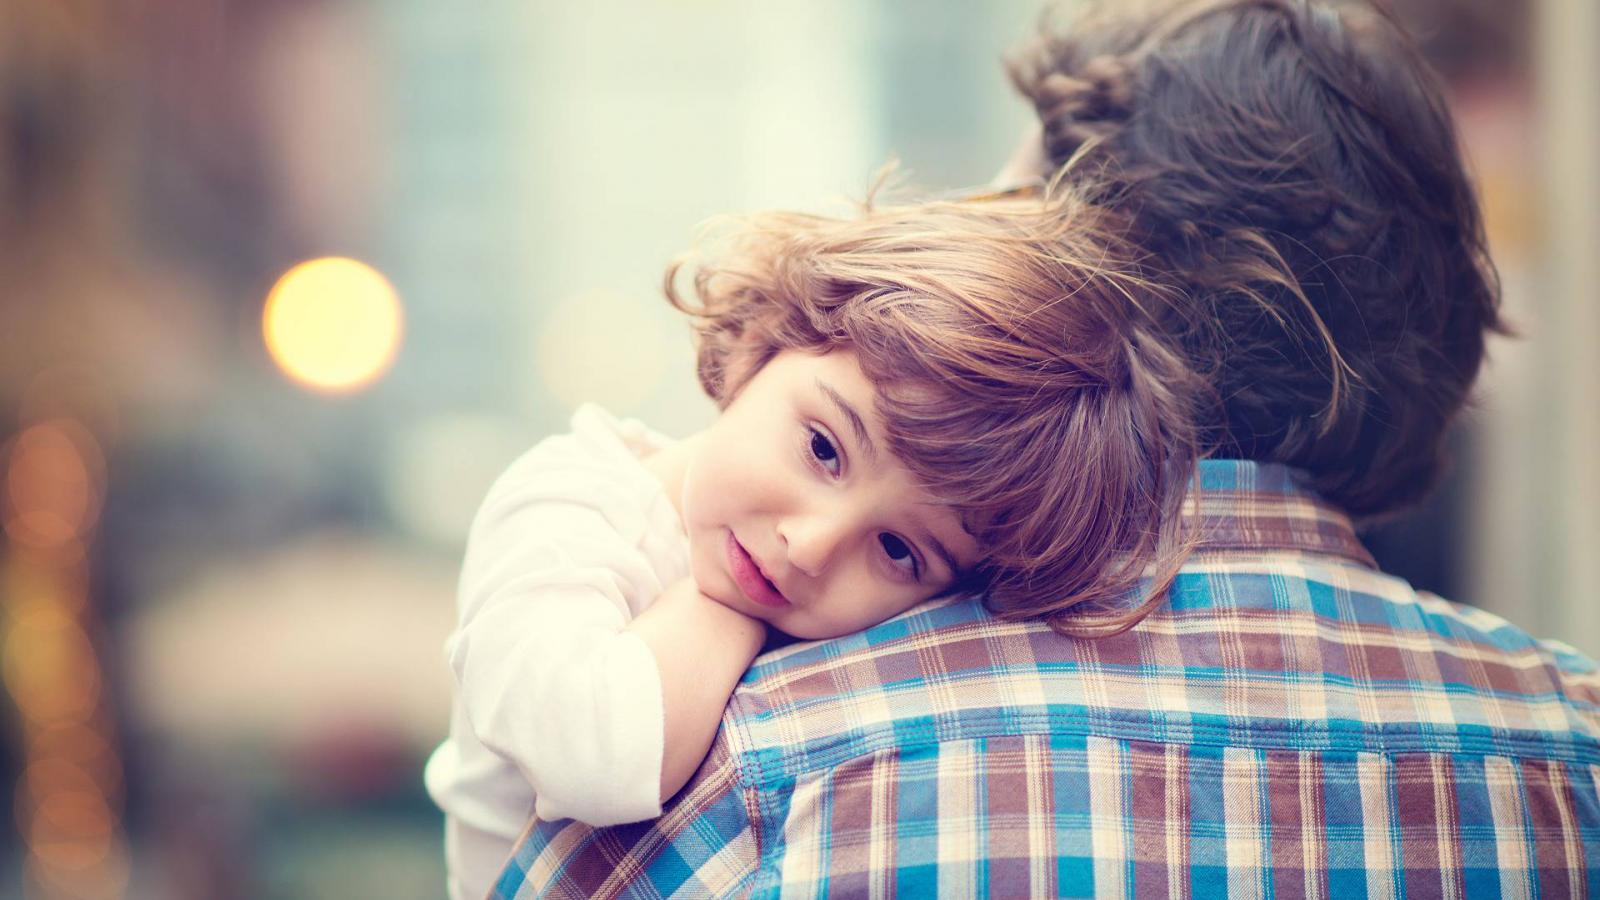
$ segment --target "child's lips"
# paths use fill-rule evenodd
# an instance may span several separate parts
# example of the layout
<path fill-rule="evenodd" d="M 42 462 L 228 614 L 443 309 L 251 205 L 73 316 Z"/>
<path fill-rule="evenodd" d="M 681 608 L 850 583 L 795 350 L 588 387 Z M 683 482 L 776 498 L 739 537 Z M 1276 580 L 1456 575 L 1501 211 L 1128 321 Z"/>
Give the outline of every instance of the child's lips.
<path fill-rule="evenodd" d="M 737 587 L 752 601 L 765 606 L 784 607 L 791 605 L 781 592 L 765 577 L 757 563 L 730 530 L 727 545 L 727 552 L 730 573 Z"/>

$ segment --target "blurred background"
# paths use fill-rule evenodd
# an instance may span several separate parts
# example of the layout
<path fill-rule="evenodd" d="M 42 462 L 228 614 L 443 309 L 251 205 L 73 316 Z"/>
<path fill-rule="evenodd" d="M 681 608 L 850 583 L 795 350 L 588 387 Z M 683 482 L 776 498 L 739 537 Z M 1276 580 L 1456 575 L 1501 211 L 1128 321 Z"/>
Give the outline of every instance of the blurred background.
<path fill-rule="evenodd" d="M 803 3 L 489 0 L 464 6 L 411 0 L 0 0 L 0 504 L 6 540 L 0 579 L 0 802 L 15 814 L 0 831 L 0 898 L 440 897 L 440 818 L 421 789 L 420 765 L 446 729 L 449 682 L 442 654 L 465 527 L 494 474 L 587 399 L 681 435 L 712 417 L 694 383 L 688 334 L 659 297 L 661 269 L 711 214 L 771 207 L 828 208 L 864 194 L 877 167 L 896 157 L 910 184 L 940 191 L 987 182 L 1031 119 L 1002 76 L 1001 55 L 1033 31 L 1039 0 L 809 0 Z M 1524 336 L 1495 344 L 1477 404 L 1456 434 L 1456 474 L 1427 507 L 1368 536 L 1387 566 L 1425 587 L 1600 653 L 1599 415 L 1600 267 L 1600 8 L 1590 0 L 1394 0 L 1446 77 L 1484 200 L 1509 314 Z"/>

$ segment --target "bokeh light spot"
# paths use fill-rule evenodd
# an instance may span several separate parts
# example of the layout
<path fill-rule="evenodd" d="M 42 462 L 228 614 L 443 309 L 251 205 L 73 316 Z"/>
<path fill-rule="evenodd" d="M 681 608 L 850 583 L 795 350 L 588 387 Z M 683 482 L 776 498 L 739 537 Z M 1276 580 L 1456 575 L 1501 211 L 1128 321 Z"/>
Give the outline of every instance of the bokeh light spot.
<path fill-rule="evenodd" d="M 89 639 L 78 624 L 58 609 L 44 607 L 12 623 L 4 643 L 4 655 L 0 670 L 19 710 L 28 719 L 38 723 L 82 721 L 90 715 L 99 699 L 100 677 Z"/>
<path fill-rule="evenodd" d="M 36 804 L 28 830 L 32 850 L 48 865 L 65 869 L 84 869 L 104 861 L 109 853 L 117 816 L 108 807 L 105 799 L 96 789 L 75 791 L 56 790 L 44 795 Z"/>
<path fill-rule="evenodd" d="M 30 821 L 39 807 L 54 796 L 92 796 L 101 807 L 108 809 L 108 800 L 102 786 L 92 773 L 70 760 L 46 759 L 32 764 L 24 771 L 18 782 L 16 804 L 19 820 Z"/>
<path fill-rule="evenodd" d="M 101 504 L 100 484 L 104 476 L 104 456 L 91 435 L 77 423 L 65 419 L 35 424 L 22 432 L 11 446 L 6 465 L 6 486 L 4 524 L 6 533 L 17 543 L 35 547 L 50 547 L 73 541 L 96 522 Z"/>
<path fill-rule="evenodd" d="M 404 321 L 398 295 L 385 277 L 364 263 L 349 258 L 327 257 L 300 263 L 283 275 L 269 293 L 263 317 L 263 332 L 268 351 L 282 371 L 297 382 L 320 392 L 355 392 L 373 382 L 389 368 L 399 347 Z"/>
<path fill-rule="evenodd" d="M 69 766 L 90 779 L 107 798 L 120 797 L 123 787 L 121 761 L 100 730 L 104 725 L 90 721 L 69 721 L 31 728 L 26 736 L 26 748 L 29 758 L 40 760 L 34 766 Z M 32 784 L 25 779 L 23 785 L 31 788 Z M 23 794 L 18 793 L 19 809 Z"/>
<path fill-rule="evenodd" d="M 596 402 L 618 415 L 628 415 L 641 408 L 660 388 L 672 357 L 667 348 L 667 336 L 680 334 L 670 327 L 678 324 L 653 307 L 626 293 L 597 290 L 569 297 L 552 308 L 542 325 L 536 350 L 529 355 L 546 390 L 570 409 L 586 402 Z"/>

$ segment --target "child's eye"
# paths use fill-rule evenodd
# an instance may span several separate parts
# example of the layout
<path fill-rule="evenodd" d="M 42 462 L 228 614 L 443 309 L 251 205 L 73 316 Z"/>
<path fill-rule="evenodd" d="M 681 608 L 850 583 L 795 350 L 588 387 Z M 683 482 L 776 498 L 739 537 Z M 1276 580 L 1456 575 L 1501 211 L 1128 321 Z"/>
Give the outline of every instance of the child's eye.
<path fill-rule="evenodd" d="M 901 568 L 915 579 L 920 579 L 920 568 L 910 547 L 901 538 L 889 533 L 882 533 L 879 537 L 880 542 L 889 558 L 896 566 Z"/>
<path fill-rule="evenodd" d="M 820 431 L 810 428 L 809 449 L 812 456 L 829 474 L 838 474 L 840 462 L 838 451 L 830 439 Z"/>

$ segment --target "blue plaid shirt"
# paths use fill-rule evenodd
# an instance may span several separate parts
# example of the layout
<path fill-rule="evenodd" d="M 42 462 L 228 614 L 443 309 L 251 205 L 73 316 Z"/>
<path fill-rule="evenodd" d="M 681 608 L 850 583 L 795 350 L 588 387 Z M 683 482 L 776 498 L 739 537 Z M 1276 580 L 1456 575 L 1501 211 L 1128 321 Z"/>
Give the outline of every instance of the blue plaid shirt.
<path fill-rule="evenodd" d="M 1064 638 L 1039 623 L 1001 623 L 972 601 L 938 601 L 852 637 L 791 646 L 758 658 L 729 703 L 715 746 L 698 774 L 657 821 L 599 830 L 567 821 L 534 822 L 499 883 L 496 897 L 1147 896 L 1254 897 L 1600 897 L 1600 676 L 1593 662 L 1560 643 L 1536 640 L 1491 614 L 1450 604 L 1376 570 L 1345 516 L 1298 486 L 1284 467 L 1206 460 L 1189 508 L 1204 536 L 1163 607 L 1121 636 L 1096 640 Z"/>

